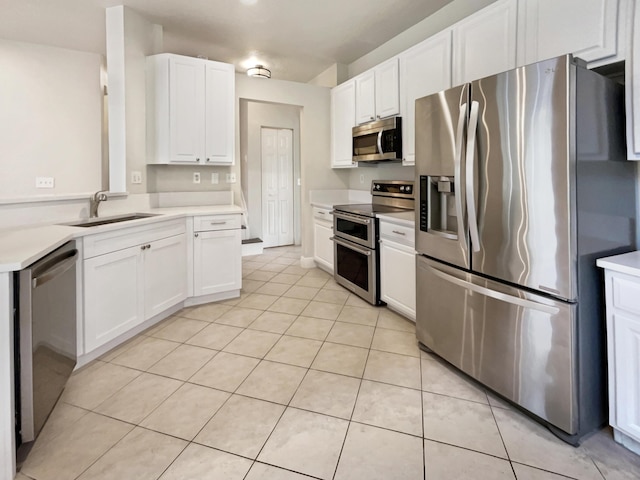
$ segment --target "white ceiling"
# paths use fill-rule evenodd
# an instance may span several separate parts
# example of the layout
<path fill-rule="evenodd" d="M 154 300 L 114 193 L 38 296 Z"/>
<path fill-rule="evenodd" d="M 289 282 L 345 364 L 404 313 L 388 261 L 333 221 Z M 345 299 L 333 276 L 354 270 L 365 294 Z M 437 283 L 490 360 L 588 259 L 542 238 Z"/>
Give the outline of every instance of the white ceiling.
<path fill-rule="evenodd" d="M 235 64 L 237 72 L 246 70 L 245 60 L 252 57 L 272 70 L 273 78 L 304 82 L 309 81 L 334 63 L 349 64 L 435 12 L 453 0 L 148 0 L 0 0 L 0 37 L 9 39 L 100 53 L 105 53 L 105 7 L 124 4 L 153 22 L 164 26 L 164 51 L 192 56 L 201 55 L 217 60 Z"/>

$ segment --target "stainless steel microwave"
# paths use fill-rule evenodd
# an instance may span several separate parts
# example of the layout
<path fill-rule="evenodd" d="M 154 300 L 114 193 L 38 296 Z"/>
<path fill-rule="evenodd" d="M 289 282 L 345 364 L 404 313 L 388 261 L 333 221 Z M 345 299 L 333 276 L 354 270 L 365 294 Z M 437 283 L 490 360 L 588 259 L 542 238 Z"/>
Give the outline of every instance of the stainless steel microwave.
<path fill-rule="evenodd" d="M 393 117 L 386 119 L 372 122 L 354 127 L 352 130 L 352 139 L 353 161 L 358 162 L 402 161 L 402 124 L 401 117 Z"/>

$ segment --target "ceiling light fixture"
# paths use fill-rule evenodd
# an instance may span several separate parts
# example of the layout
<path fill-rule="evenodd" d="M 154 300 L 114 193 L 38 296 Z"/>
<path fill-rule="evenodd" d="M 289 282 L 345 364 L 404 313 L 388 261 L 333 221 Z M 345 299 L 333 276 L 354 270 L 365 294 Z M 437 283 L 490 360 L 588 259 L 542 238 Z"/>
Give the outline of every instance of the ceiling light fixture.
<path fill-rule="evenodd" d="M 255 65 L 255 66 L 247 69 L 247 75 L 251 77 L 259 78 L 263 78 L 267 79 L 271 78 L 271 71 L 263 66 L 264 65 Z"/>

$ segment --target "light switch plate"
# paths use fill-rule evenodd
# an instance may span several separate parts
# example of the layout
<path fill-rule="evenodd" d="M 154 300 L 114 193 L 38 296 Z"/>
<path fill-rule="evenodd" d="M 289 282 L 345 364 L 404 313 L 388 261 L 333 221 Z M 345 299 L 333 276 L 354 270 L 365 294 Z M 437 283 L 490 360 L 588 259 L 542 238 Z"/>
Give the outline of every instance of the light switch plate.
<path fill-rule="evenodd" d="M 214 184 L 218 184 L 219 182 L 219 174 L 214 172 L 214 173 L 211 174 L 211 183 Z"/>
<path fill-rule="evenodd" d="M 195 184 L 199 184 L 201 180 L 200 173 L 198 172 L 194 172 L 193 175 L 193 183 Z"/>
<path fill-rule="evenodd" d="M 235 183 L 236 181 L 236 177 L 235 173 L 230 173 L 226 174 L 226 182 L 229 183 Z"/>
<path fill-rule="evenodd" d="M 36 188 L 45 188 L 50 189 L 54 188 L 55 183 L 54 182 L 54 177 L 36 177 L 36 181 L 35 182 Z"/>
<path fill-rule="evenodd" d="M 131 174 L 131 183 L 134 184 L 141 184 L 142 182 L 142 172 L 138 171 L 132 171 Z"/>

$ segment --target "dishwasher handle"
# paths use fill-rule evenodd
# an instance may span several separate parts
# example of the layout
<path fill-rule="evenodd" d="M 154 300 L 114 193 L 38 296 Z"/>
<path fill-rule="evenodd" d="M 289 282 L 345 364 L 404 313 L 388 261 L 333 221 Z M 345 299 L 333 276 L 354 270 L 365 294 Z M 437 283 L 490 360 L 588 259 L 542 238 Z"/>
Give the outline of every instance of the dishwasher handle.
<path fill-rule="evenodd" d="M 34 289 L 63 274 L 71 268 L 76 263 L 78 256 L 78 249 L 73 249 L 57 257 L 50 262 L 47 269 L 32 279 L 32 288 Z"/>

